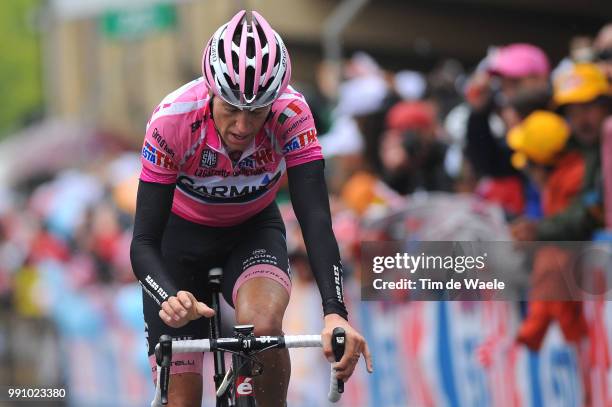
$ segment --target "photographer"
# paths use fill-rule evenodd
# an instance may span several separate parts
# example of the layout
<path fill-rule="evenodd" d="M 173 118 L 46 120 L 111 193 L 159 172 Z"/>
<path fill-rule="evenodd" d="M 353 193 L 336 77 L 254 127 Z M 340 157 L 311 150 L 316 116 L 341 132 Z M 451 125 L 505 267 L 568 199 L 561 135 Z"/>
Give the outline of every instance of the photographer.
<path fill-rule="evenodd" d="M 522 119 L 516 109 L 512 107 L 515 99 L 526 94 L 547 92 L 549 88 L 548 78 L 550 70 L 548 59 L 544 52 L 539 48 L 529 44 L 511 44 L 495 51 L 488 56 L 474 74 L 466 86 L 466 99 L 471 109 L 467 125 L 465 156 L 478 177 L 487 179 L 479 187 L 479 194 L 488 200 L 500 203 L 508 215 L 512 217 L 522 214 L 525 208 L 524 185 L 519 173 L 510 164 L 511 152 L 507 145 L 504 137 L 506 130 L 518 124 Z"/>
<path fill-rule="evenodd" d="M 384 180 L 392 188 L 400 194 L 408 194 L 419 190 L 434 191 L 451 191 L 453 182 L 443 166 L 448 146 L 439 137 L 439 128 L 434 107 L 431 103 L 422 101 L 417 102 L 399 102 L 390 109 L 386 117 L 386 130 L 383 136 L 381 148 L 381 159 L 384 169 Z"/>

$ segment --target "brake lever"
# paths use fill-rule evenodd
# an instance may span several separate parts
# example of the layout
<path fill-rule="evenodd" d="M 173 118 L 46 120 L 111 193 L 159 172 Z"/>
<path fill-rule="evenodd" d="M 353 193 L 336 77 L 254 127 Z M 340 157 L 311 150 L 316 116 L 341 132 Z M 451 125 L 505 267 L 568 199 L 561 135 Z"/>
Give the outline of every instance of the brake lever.
<path fill-rule="evenodd" d="M 346 334 L 344 329 L 340 327 L 335 327 L 332 333 L 332 348 L 336 362 L 339 362 L 342 358 L 344 354 L 345 348 L 345 338 Z M 344 383 L 342 379 L 337 379 L 338 393 L 344 393 Z"/>
<path fill-rule="evenodd" d="M 160 366 L 160 383 L 159 383 L 161 394 L 161 401 L 163 405 L 168 405 L 168 394 L 170 374 L 170 370 L 172 358 L 172 337 L 168 335 L 161 335 L 159 342 L 159 347 L 156 349 L 155 354 L 157 365 Z"/>

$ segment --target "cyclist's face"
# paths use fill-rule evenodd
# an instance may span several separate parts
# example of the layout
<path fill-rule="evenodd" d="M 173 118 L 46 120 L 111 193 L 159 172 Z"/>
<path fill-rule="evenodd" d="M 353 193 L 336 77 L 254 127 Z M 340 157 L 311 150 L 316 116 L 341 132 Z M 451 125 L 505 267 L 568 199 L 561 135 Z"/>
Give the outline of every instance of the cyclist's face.
<path fill-rule="evenodd" d="M 262 127 L 270 111 L 271 107 L 269 106 L 253 110 L 241 110 L 225 102 L 218 96 L 213 99 L 213 115 L 215 124 L 225 145 L 232 151 L 238 150 L 242 151 L 248 147 L 253 139 Z"/>

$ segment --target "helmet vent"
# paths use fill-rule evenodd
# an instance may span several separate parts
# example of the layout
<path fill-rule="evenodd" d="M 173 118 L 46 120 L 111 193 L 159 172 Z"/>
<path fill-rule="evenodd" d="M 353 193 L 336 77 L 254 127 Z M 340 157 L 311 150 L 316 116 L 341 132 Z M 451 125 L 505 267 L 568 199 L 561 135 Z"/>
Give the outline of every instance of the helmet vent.
<path fill-rule="evenodd" d="M 218 43 L 218 52 L 220 60 L 224 63 L 226 63 L 225 55 L 224 50 L 224 40 L 222 39 L 220 39 Z"/>
<path fill-rule="evenodd" d="M 262 59 L 262 63 L 261 72 L 266 72 L 268 68 L 269 58 L 269 54 L 267 53 L 263 55 Z"/>
<path fill-rule="evenodd" d="M 232 63 L 235 70 L 237 70 L 237 69 L 239 65 L 239 58 L 238 54 L 234 51 L 232 51 Z"/>

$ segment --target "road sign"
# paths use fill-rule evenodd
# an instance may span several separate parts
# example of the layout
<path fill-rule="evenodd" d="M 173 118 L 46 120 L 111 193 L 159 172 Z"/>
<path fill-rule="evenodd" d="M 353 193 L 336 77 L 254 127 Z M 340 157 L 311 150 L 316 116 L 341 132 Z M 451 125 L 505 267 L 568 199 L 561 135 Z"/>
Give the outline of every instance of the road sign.
<path fill-rule="evenodd" d="M 170 30 L 175 28 L 177 24 L 176 9 L 174 5 L 168 4 L 157 4 L 142 8 L 108 11 L 102 15 L 100 23 L 102 32 L 109 37 L 115 39 L 132 39 L 141 38 L 147 35 Z"/>

